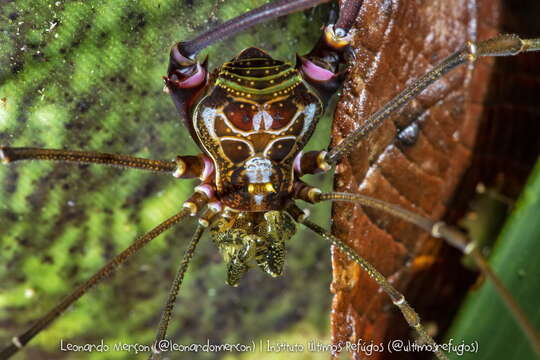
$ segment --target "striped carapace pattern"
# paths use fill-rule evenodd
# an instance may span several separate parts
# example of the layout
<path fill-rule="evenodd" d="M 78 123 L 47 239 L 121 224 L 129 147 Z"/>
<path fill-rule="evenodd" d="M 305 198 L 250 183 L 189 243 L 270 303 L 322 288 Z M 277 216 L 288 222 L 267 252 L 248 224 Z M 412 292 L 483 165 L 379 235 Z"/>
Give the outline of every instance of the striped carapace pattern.
<path fill-rule="evenodd" d="M 323 110 L 323 103 L 316 91 L 307 83 L 293 65 L 272 59 L 267 53 L 253 47 L 245 50 L 232 60 L 226 63 L 214 73 L 212 83 L 201 100 L 193 111 L 194 128 L 201 144 L 212 159 L 216 168 L 215 181 L 218 194 L 223 204 L 235 210 L 250 211 L 266 211 L 281 208 L 283 204 L 290 196 L 293 184 L 293 161 L 310 137 Z"/>

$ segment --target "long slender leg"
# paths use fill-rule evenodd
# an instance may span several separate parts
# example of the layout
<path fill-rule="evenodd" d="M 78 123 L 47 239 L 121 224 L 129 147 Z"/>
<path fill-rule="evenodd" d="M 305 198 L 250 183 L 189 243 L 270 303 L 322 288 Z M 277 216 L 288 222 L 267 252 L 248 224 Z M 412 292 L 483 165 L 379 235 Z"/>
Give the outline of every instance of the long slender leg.
<path fill-rule="evenodd" d="M 188 248 L 185 252 L 175 278 L 172 283 L 167 301 L 162 313 L 157 333 L 152 348 L 152 352 L 148 360 L 158 360 L 162 357 L 160 355 L 159 342 L 165 338 L 172 312 L 174 308 L 176 300 L 178 294 L 186 272 L 189 264 L 192 258 L 197 245 L 205 229 L 204 225 L 199 225 L 194 234 Z"/>
<path fill-rule="evenodd" d="M 287 0 L 277 0 L 264 5 L 258 8 L 243 14 L 220 25 L 200 35 L 194 39 L 189 41 L 179 43 L 178 46 L 183 56 L 192 59 L 200 51 L 210 45 L 218 41 L 238 33 L 248 28 L 263 22 L 295 12 L 301 11 L 332 0 L 299 0 L 295 1 Z"/>
<path fill-rule="evenodd" d="M 325 159 L 330 165 L 334 165 L 344 156 L 350 153 L 354 149 L 356 144 L 368 134 L 379 127 L 387 118 L 407 104 L 431 84 L 456 67 L 467 62 L 474 62 L 478 57 L 485 56 L 511 56 L 528 51 L 536 51 L 540 50 L 540 39 L 527 39 L 523 40 L 515 35 L 501 35 L 501 36 L 477 43 L 470 42 L 461 50 L 450 56 L 426 74 L 412 83 L 411 85 L 396 96 L 387 103 L 379 110 L 369 117 L 363 125 L 344 139 L 341 143 L 329 151 Z"/>
<path fill-rule="evenodd" d="M 419 315 L 416 312 L 407 302 L 402 294 L 390 284 L 384 276 L 368 262 L 346 244 L 316 224 L 306 219 L 303 211 L 295 205 L 291 205 L 287 210 L 295 220 L 301 223 L 314 232 L 324 238 L 328 240 L 335 246 L 345 253 L 348 257 L 359 265 L 380 287 L 391 299 L 394 304 L 399 308 L 410 327 L 414 329 L 418 334 L 422 342 L 430 347 L 438 359 L 448 359 L 430 335 L 426 331 L 421 323 Z"/>
<path fill-rule="evenodd" d="M 32 148 L 0 147 L 0 162 L 6 164 L 19 161 L 28 160 L 36 160 L 84 164 L 98 164 L 111 166 L 144 170 L 155 172 L 162 172 L 169 173 L 177 177 L 187 178 L 198 177 L 203 173 L 206 163 L 204 156 L 179 156 L 173 161 L 152 160 L 124 155 L 83 151 L 61 150 L 54 149 Z"/>
<path fill-rule="evenodd" d="M 428 232 L 433 236 L 444 239 L 450 245 L 458 249 L 466 255 L 470 255 L 473 259 L 480 270 L 493 284 L 508 309 L 514 317 L 521 328 L 530 341 L 537 354 L 540 355 L 540 336 L 523 311 L 517 302 L 499 278 L 492 270 L 489 264 L 470 240 L 459 230 L 440 221 L 436 222 L 423 216 L 413 213 L 398 206 L 365 195 L 345 193 L 321 193 L 318 189 L 305 186 L 298 191 L 301 198 L 307 201 L 315 203 L 323 201 L 342 201 L 351 202 L 381 210 L 414 224 Z"/>
<path fill-rule="evenodd" d="M 96 285 L 112 275 L 117 268 L 131 257 L 152 240 L 166 230 L 178 223 L 191 214 L 190 210 L 186 209 L 166 220 L 150 231 L 141 237 L 137 239 L 134 243 L 112 259 L 89 279 L 74 290 L 71 294 L 66 297 L 55 307 L 48 313 L 40 319 L 28 330 L 19 336 L 13 337 L 12 343 L 5 348 L 0 353 L 0 360 L 4 360 L 9 358 L 16 353 L 30 341 L 34 337 L 53 322 L 57 318 L 71 305 Z"/>
<path fill-rule="evenodd" d="M 359 11 L 363 3 L 363 0 L 347 0 L 343 5 L 340 10 L 340 15 L 338 20 L 335 25 L 335 29 L 336 33 L 342 37 L 346 35 L 354 24 L 356 20 Z"/>
<path fill-rule="evenodd" d="M 25 160 L 39 160 L 88 164 L 93 163 L 113 166 L 133 168 L 159 172 L 174 172 L 177 166 L 175 162 L 169 161 L 152 160 L 122 155 L 92 152 L 63 150 L 35 148 L 28 148 L 0 147 L 0 160 L 4 163 L 8 163 Z"/>

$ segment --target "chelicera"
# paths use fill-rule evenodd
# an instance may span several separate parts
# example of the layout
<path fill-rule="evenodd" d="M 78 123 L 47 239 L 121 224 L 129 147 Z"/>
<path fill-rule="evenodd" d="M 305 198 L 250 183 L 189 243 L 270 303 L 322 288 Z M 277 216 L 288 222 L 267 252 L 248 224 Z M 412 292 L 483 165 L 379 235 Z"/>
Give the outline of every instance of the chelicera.
<path fill-rule="evenodd" d="M 0 358 L 7 360 L 86 292 L 109 275 L 120 265 L 150 241 L 190 215 L 199 217 L 199 224 L 172 287 L 160 324 L 155 344 L 164 339 L 174 303 L 186 269 L 204 229 L 209 228 L 214 242 L 222 254 L 227 270 L 226 280 L 231 285 L 237 285 L 245 272 L 255 264 L 271 276 L 280 276 L 283 270 L 286 243 L 295 233 L 295 223 L 301 223 L 330 241 L 361 266 L 385 291 L 423 341 L 436 347 L 434 342 L 421 325 L 419 317 L 402 296 L 377 270 L 333 235 L 306 219 L 308 215 L 295 204 L 295 199 L 315 203 L 323 201 L 350 201 L 387 211 L 414 223 L 475 257 L 481 265 L 485 265 L 480 255 L 462 234 L 440 222 L 435 222 L 378 200 L 346 193 L 324 193 L 301 180 L 302 175 L 328 171 L 344 156 L 353 151 L 360 140 L 436 80 L 455 67 L 475 60 L 481 56 L 502 56 L 540 49 L 540 39 L 524 40 L 508 35 L 477 43 L 467 43 L 463 49 L 445 60 L 402 92 L 369 118 L 364 126 L 358 129 L 333 149 L 308 152 L 302 151 L 333 94 L 338 90 L 345 76 L 348 51 L 353 34 L 350 30 L 362 5 L 361 1 L 345 1 L 336 22 L 326 27 L 320 40 L 306 56 L 298 56 L 295 65 L 276 60 L 262 50 L 252 47 L 244 50 L 228 62 L 210 73 L 207 61 L 197 60 L 199 51 L 214 42 L 263 21 L 320 4 L 326 0 L 283 1 L 279 0 L 240 16 L 190 41 L 176 44 L 171 51 L 165 89 L 171 96 L 192 137 L 202 151 L 200 155 L 178 156 L 174 161 L 159 161 L 112 154 L 48 149 L 1 147 L 0 158 L 6 163 L 24 160 L 42 160 L 78 163 L 93 163 L 170 173 L 178 178 L 199 178 L 201 183 L 184 203 L 184 209 L 137 240 L 20 336 L 14 337 L 11 344 L 0 353 Z M 154 347 L 153 359 L 159 357 L 159 349 Z M 438 358 L 447 358 L 442 351 L 436 350 Z"/>

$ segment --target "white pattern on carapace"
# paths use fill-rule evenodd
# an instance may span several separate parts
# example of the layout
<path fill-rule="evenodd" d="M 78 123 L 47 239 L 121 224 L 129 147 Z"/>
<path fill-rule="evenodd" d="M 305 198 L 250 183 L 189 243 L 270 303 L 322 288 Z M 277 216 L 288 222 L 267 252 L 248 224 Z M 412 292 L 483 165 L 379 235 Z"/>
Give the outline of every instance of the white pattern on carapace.
<path fill-rule="evenodd" d="M 307 105 L 302 112 L 305 116 L 304 120 L 303 129 L 301 134 L 299 134 L 299 137 L 304 135 L 310 127 L 315 116 L 316 108 L 316 104 L 312 103 L 312 104 Z"/>
<path fill-rule="evenodd" d="M 261 126 L 261 123 L 264 123 L 264 129 L 266 130 L 270 130 L 273 124 L 273 119 L 271 115 L 267 112 L 263 110 L 256 113 L 253 118 L 253 128 L 255 131 L 259 131 Z"/>
<path fill-rule="evenodd" d="M 246 173 L 250 184 L 266 183 L 270 182 L 270 177 L 272 173 L 272 162 L 268 159 L 260 157 L 255 157 L 248 160 L 245 165 Z"/>
<path fill-rule="evenodd" d="M 316 104 L 310 104 L 300 111 L 297 111 L 289 123 L 285 127 L 275 130 L 270 130 L 274 119 L 265 111 L 260 111 L 254 116 L 260 115 L 258 116 L 264 117 L 263 112 L 269 116 L 262 119 L 265 123 L 265 133 L 276 135 L 286 132 L 289 128 L 295 124 L 299 116 L 303 114 L 305 115 L 303 131 L 302 134 L 307 130 L 312 122 L 315 114 L 316 108 Z M 257 126 L 255 123 L 255 117 L 253 118 L 254 126 L 253 125 L 254 130 L 246 131 L 241 130 L 235 127 L 223 112 L 221 110 L 216 112 L 216 116 L 217 115 L 221 116 L 228 128 L 229 128 L 234 132 L 240 135 L 244 136 L 248 136 L 254 134 L 259 133 L 261 119 L 259 119 Z"/>
<path fill-rule="evenodd" d="M 256 205 L 260 205 L 261 204 L 263 199 L 264 199 L 264 195 L 260 194 L 255 194 L 254 197 L 255 203 Z"/>
<path fill-rule="evenodd" d="M 203 116 L 204 123 L 211 137 L 215 139 L 217 136 L 215 132 L 214 125 L 216 116 L 219 115 L 217 110 L 213 108 L 209 107 L 205 107 L 202 113 L 202 118 Z"/>

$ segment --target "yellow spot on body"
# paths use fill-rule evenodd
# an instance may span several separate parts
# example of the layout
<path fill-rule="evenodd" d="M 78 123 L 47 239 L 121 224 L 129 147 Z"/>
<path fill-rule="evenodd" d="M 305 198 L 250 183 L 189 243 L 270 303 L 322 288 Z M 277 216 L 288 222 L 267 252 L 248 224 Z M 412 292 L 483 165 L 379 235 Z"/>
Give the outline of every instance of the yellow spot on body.
<path fill-rule="evenodd" d="M 251 109 L 254 110 L 257 108 L 253 105 L 251 105 Z"/>
<path fill-rule="evenodd" d="M 282 144 L 278 144 L 277 148 L 280 149 L 284 146 Z"/>
<path fill-rule="evenodd" d="M 244 73 L 249 74 L 250 74 L 250 70 L 248 70 Z"/>
<path fill-rule="evenodd" d="M 266 183 L 265 186 L 265 190 L 268 192 L 276 192 L 276 191 L 271 183 Z"/>
<path fill-rule="evenodd" d="M 229 129 L 228 127 L 226 130 L 227 133 L 230 133 L 231 131 L 230 127 Z"/>
<path fill-rule="evenodd" d="M 242 150 L 242 146 L 238 145 L 240 146 L 237 146 L 237 150 Z"/>
<path fill-rule="evenodd" d="M 252 81 L 251 80 L 250 85 L 254 85 L 256 83 Z"/>
<path fill-rule="evenodd" d="M 240 104 L 240 108 L 244 108 L 244 104 Z"/>
<path fill-rule="evenodd" d="M 279 107 L 283 107 L 284 106 L 283 103 L 279 103 Z"/>
<path fill-rule="evenodd" d="M 274 80 L 270 80 L 270 83 L 273 84 L 274 84 L 275 81 Z"/>
<path fill-rule="evenodd" d="M 269 70 L 265 70 L 265 74 L 269 74 L 271 72 Z"/>

